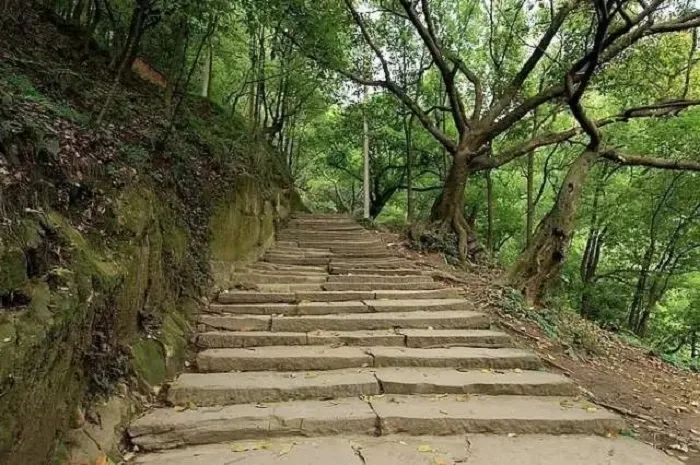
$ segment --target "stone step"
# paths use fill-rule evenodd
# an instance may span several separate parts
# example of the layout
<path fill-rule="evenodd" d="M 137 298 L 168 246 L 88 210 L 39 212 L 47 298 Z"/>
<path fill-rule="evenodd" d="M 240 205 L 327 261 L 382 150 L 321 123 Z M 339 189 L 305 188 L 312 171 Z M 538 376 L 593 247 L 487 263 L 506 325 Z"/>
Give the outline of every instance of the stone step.
<path fill-rule="evenodd" d="M 382 283 L 415 283 L 434 282 L 430 276 L 425 276 L 421 275 L 415 276 L 397 276 L 373 274 L 359 274 L 355 275 L 351 274 L 332 274 L 327 277 L 327 282 L 332 283 L 338 282 L 345 283 L 373 283 L 377 282 Z"/>
<path fill-rule="evenodd" d="M 326 249 L 343 248 L 350 248 L 362 250 L 362 249 L 385 248 L 385 246 L 380 240 L 365 240 L 361 241 L 355 240 L 306 240 L 304 241 L 293 241 L 295 242 L 286 241 L 285 244 L 296 244 L 300 247 L 317 247 Z"/>
<path fill-rule="evenodd" d="M 624 436 L 611 438 L 579 435 L 561 436 L 526 435 L 495 435 L 471 434 L 467 436 L 407 436 L 403 435 L 338 437 L 293 437 L 271 438 L 264 441 L 248 440 L 227 443 L 188 447 L 143 455 L 136 458 L 133 465 L 230 465 L 234 464 L 255 465 L 422 465 L 560 465 L 678 465 L 682 463 L 644 443 Z"/>
<path fill-rule="evenodd" d="M 144 450 L 168 449 L 188 445 L 219 443 L 245 439 L 264 439 L 283 436 L 370 435 L 403 433 L 410 435 L 449 435 L 479 433 L 519 434 L 582 434 L 615 435 L 626 426 L 620 417 L 581 401 L 564 397 L 507 396 L 467 396 L 463 395 L 429 396 L 386 395 L 370 397 L 368 402 L 355 398 L 345 398 L 328 401 L 307 400 L 264 404 L 244 404 L 181 410 L 171 408 L 157 409 L 132 423 L 129 433 L 132 442 Z"/>
<path fill-rule="evenodd" d="M 327 267 L 323 266 L 298 265 L 290 264 L 275 264 L 259 261 L 252 264 L 248 265 L 247 269 L 266 270 L 273 272 L 306 272 L 327 273 Z"/>
<path fill-rule="evenodd" d="M 314 275 L 276 274 L 250 273 L 234 273 L 230 279 L 235 283 L 324 283 L 328 280 L 326 275 Z"/>
<path fill-rule="evenodd" d="M 450 367 L 468 369 L 541 369 L 541 363 L 535 354 L 523 350 L 508 348 L 482 348 L 458 347 L 439 349 L 428 349 L 389 347 L 368 347 L 290 346 L 267 346 L 255 348 L 209 349 L 200 352 L 197 357 L 197 365 L 200 372 L 257 371 L 291 371 L 330 370 L 346 368 L 385 367 Z"/>
<path fill-rule="evenodd" d="M 285 264 L 308 265 L 328 265 L 330 262 L 330 258 L 324 257 L 299 257 L 279 255 L 273 255 L 265 254 L 264 261 L 275 264 Z"/>
<path fill-rule="evenodd" d="M 374 275 L 401 276 L 411 276 L 416 275 L 418 276 L 428 274 L 418 269 L 406 268 L 385 269 L 379 268 L 361 268 L 345 267 L 331 266 L 330 274 L 335 275 L 365 275 L 369 274 Z"/>
<path fill-rule="evenodd" d="M 465 394 L 498 395 L 563 396 L 574 396 L 577 392 L 576 385 L 563 376 L 541 371 L 482 371 L 476 370 L 460 371 L 453 369 L 431 368 L 388 368 L 368 369 L 347 369 L 313 372 L 257 372 L 235 373 L 190 373 L 182 375 L 170 385 L 168 392 L 168 402 L 174 405 L 189 405 L 206 406 L 298 400 L 320 399 L 387 394 Z"/>
<path fill-rule="evenodd" d="M 215 443 L 243 439 L 261 439 L 270 437 L 295 435 L 316 436 L 340 434 L 374 434 L 376 430 L 376 417 L 369 404 L 357 398 L 346 398 L 330 401 L 298 401 L 264 405 L 246 404 L 221 407 L 206 407 L 181 411 L 171 408 L 157 409 L 130 424 L 129 433 L 132 442 L 144 450 L 168 449 L 186 445 Z"/>
<path fill-rule="evenodd" d="M 256 284 L 256 288 L 262 292 L 270 292 L 293 293 L 305 291 L 321 291 L 324 283 L 261 283 Z"/>
<path fill-rule="evenodd" d="M 453 395 L 441 396 L 394 395 L 371 399 L 371 404 L 379 419 L 382 434 L 406 433 L 413 435 L 447 435 L 477 433 L 516 434 L 580 434 L 615 435 L 625 428 L 624 419 L 594 406 L 588 402 L 566 397 L 511 396 L 475 396 Z"/>
<path fill-rule="evenodd" d="M 296 301 L 296 297 L 294 293 L 290 292 L 271 292 L 243 291 L 234 290 L 220 293 L 217 297 L 217 302 L 224 304 L 251 303 L 291 303 Z"/>
<path fill-rule="evenodd" d="M 330 267 L 363 268 L 394 269 L 401 269 L 410 266 L 410 262 L 404 259 L 391 257 L 379 260 L 371 259 L 364 259 L 362 258 L 354 260 L 348 259 L 332 259 L 330 262 Z"/>
<path fill-rule="evenodd" d="M 368 299 L 361 301 L 345 301 L 282 303 L 232 304 L 209 304 L 209 313 L 223 314 L 278 315 L 290 316 L 334 314 L 349 313 L 392 312 L 426 311 L 443 310 L 468 310 L 473 309 L 473 305 L 464 299 L 445 298 L 447 299 Z"/>
<path fill-rule="evenodd" d="M 505 333 L 489 330 L 399 330 L 333 331 L 292 332 L 246 331 L 212 331 L 200 333 L 197 338 L 197 345 L 203 348 L 235 348 L 290 345 L 363 346 L 394 346 L 416 348 L 454 347 L 461 346 L 491 348 L 508 347 L 512 345 L 510 337 Z"/>
<path fill-rule="evenodd" d="M 291 303 L 305 301 L 325 302 L 334 301 L 385 299 L 431 299 L 456 298 L 460 296 L 461 290 L 454 288 L 439 288 L 431 290 L 389 290 L 357 291 L 324 291 L 320 290 L 306 291 L 261 292 L 257 291 L 245 291 L 233 290 L 220 293 L 216 299 L 218 303 L 223 304 L 274 303 Z"/>
<path fill-rule="evenodd" d="M 388 282 L 380 280 L 369 282 L 330 282 L 321 284 L 322 288 L 327 291 L 362 290 L 370 291 L 379 290 L 417 290 L 415 289 L 425 290 L 438 289 L 443 286 L 439 283 L 434 281 L 430 278 L 418 282 Z"/>
<path fill-rule="evenodd" d="M 376 330 L 398 328 L 423 329 L 487 329 L 490 325 L 489 317 L 482 313 L 470 311 L 414 311 L 412 312 L 389 312 L 358 314 L 318 315 L 291 317 L 272 317 L 271 327 L 273 331 L 308 332 L 317 330 L 338 331 Z M 216 318 L 223 319 L 237 317 L 226 317 L 206 316 L 211 320 Z"/>
<path fill-rule="evenodd" d="M 383 393 L 392 394 L 467 394 L 492 395 L 560 396 L 575 396 L 578 392 L 577 386 L 569 379 L 564 376 L 544 371 L 520 370 L 460 370 L 452 368 L 379 368 L 375 369 L 375 375 L 381 386 Z"/>
<path fill-rule="evenodd" d="M 200 406 L 226 405 L 247 403 L 276 402 L 295 400 L 324 399 L 373 395 L 381 394 L 379 383 L 373 372 L 367 369 L 345 369 L 339 370 L 312 372 L 266 372 L 187 374 L 181 375 L 168 389 L 168 402 L 174 405 L 187 405 L 191 403 Z"/>

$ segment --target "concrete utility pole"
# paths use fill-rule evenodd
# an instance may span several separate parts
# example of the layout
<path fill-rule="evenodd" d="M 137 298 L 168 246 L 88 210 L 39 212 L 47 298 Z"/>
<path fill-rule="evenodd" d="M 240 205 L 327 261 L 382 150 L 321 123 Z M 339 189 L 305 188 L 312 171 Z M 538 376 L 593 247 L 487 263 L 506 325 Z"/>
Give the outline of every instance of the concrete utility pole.
<path fill-rule="evenodd" d="M 363 107 L 363 149 L 364 171 L 363 189 L 364 193 L 364 218 L 369 219 L 370 217 L 370 170 L 369 147 L 369 128 L 366 109 L 367 96 L 367 92 L 365 87 L 365 99 L 364 97 L 365 104 Z"/>

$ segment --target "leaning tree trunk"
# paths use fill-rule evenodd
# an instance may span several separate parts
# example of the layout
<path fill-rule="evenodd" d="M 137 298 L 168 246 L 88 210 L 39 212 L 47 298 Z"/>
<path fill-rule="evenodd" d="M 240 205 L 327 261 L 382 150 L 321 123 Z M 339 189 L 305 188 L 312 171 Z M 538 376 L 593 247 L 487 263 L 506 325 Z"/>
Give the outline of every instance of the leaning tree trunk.
<path fill-rule="evenodd" d="M 470 173 L 468 167 L 469 151 L 465 150 L 454 153 L 452 164 L 444 184 L 442 192 L 433 205 L 430 218 L 431 223 L 435 224 L 442 229 L 452 231 L 457 235 L 460 260 L 465 261 L 470 257 L 475 256 L 478 251 L 478 245 L 475 235 L 465 219 L 464 212 L 465 201 L 464 196 L 468 177 Z"/>
<path fill-rule="evenodd" d="M 598 153 L 593 151 L 586 151 L 571 165 L 563 182 L 554 205 L 541 221 L 537 227 L 530 245 L 522 252 L 510 274 L 510 282 L 513 287 L 521 291 L 527 300 L 532 303 L 540 301 L 545 290 L 559 274 L 568 253 L 574 229 L 575 214 L 582 195 L 582 190 L 592 165 L 598 157 Z"/>

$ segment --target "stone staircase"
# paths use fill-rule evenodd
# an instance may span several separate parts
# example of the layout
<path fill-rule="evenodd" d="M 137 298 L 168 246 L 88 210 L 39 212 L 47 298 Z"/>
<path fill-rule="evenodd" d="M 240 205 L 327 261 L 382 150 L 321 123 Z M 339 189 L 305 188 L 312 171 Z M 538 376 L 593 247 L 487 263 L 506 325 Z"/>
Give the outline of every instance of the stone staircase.
<path fill-rule="evenodd" d="M 371 465 L 526 464 L 673 464 L 647 446 L 625 439 L 607 439 L 625 428 L 621 418 L 578 397 L 576 387 L 565 377 L 545 371 L 534 352 L 514 348 L 508 334 L 491 329 L 489 316 L 474 309 L 457 288 L 447 288 L 407 260 L 395 256 L 373 235 L 346 216 L 296 215 L 263 259 L 235 276 L 243 290 L 224 291 L 199 320 L 197 372 L 183 374 L 170 385 L 167 395 L 169 406 L 153 410 L 130 425 L 130 440 L 144 453 L 133 461 L 140 465 L 312 465 Z"/>

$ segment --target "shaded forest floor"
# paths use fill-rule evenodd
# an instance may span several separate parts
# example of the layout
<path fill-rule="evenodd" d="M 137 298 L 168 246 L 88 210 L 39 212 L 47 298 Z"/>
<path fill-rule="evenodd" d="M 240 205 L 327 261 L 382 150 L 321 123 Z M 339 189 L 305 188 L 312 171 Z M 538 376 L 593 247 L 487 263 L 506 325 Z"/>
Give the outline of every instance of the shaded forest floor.
<path fill-rule="evenodd" d="M 463 287 L 467 297 L 471 299 L 479 309 L 494 315 L 494 323 L 510 333 L 520 346 L 534 349 L 551 368 L 573 379 L 581 388 L 581 395 L 606 408 L 616 411 L 627 419 L 629 429 L 623 433 L 637 438 L 689 464 L 700 465 L 700 374 L 680 369 L 665 362 L 647 348 L 637 346 L 625 340 L 624 335 L 605 330 L 570 311 L 527 308 L 504 283 L 503 270 L 484 267 L 474 268 L 466 272 L 447 264 L 439 253 L 420 253 L 412 249 L 407 241 L 395 234 L 381 233 L 385 241 L 404 255 L 428 267 L 445 272 L 445 279 Z"/>

